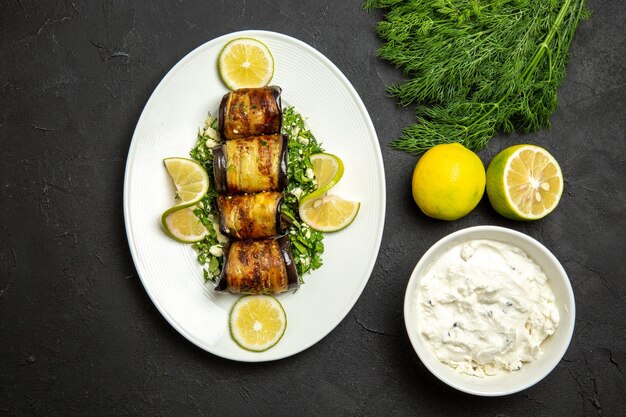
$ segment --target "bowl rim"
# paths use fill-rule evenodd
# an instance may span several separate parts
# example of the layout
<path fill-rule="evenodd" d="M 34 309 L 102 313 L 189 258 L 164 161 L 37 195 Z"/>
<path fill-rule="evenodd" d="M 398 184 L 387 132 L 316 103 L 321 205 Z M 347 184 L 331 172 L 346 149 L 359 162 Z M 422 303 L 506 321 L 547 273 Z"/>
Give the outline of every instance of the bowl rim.
<path fill-rule="evenodd" d="M 552 252 L 540 242 L 527 234 L 505 227 L 490 225 L 481 225 L 460 229 L 445 236 L 432 245 L 421 257 L 415 266 L 407 283 L 404 300 L 404 319 L 406 331 L 413 348 L 423 365 L 437 378 L 449 386 L 465 393 L 480 396 L 501 396 L 513 394 L 524 390 L 534 385 L 545 378 L 558 364 L 565 354 L 571 342 L 575 326 L 576 308 L 574 294 L 569 277 L 561 264 Z M 489 389 L 483 390 L 470 388 L 447 378 L 441 370 L 446 369 L 447 365 L 441 362 L 435 357 L 434 366 L 423 358 L 422 354 L 434 355 L 422 342 L 422 338 L 416 326 L 410 326 L 417 323 L 417 317 L 413 318 L 415 311 L 410 311 L 419 280 L 418 269 L 430 267 L 425 262 L 432 262 L 441 249 L 445 248 L 448 243 L 463 236 L 482 233 L 493 233 L 493 232 L 514 237 L 514 239 L 520 239 L 539 249 L 554 265 L 559 273 L 558 279 L 564 281 L 566 300 L 561 300 L 567 307 L 567 311 L 571 324 L 569 331 L 565 338 L 566 343 L 555 347 L 554 359 L 547 364 L 538 377 L 518 386 L 509 389 L 495 390 Z M 515 246 L 515 242 L 502 242 Z"/>

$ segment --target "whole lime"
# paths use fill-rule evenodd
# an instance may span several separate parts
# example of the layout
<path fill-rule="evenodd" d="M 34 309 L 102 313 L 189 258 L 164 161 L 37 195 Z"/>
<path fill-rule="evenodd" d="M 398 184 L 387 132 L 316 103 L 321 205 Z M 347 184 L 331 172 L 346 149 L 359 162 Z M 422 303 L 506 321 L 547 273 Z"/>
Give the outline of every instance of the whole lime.
<path fill-rule="evenodd" d="M 466 215 L 474 209 L 484 194 L 486 180 L 484 167 L 480 159 L 475 153 L 458 143 L 435 145 L 420 158 L 415 167 L 412 179 L 412 188 L 413 198 L 423 213 L 430 217 L 443 220 L 456 220 Z"/>

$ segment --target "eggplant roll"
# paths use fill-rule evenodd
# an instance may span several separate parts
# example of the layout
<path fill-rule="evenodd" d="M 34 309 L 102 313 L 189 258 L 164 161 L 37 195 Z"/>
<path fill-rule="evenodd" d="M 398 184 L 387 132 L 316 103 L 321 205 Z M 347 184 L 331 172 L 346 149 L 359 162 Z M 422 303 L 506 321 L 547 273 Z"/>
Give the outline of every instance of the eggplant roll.
<path fill-rule="evenodd" d="M 286 236 L 278 239 L 246 240 L 232 241 L 225 255 L 225 261 L 216 290 L 234 293 L 259 294 L 277 294 L 298 288 L 300 283 L 294 262 L 289 240 Z"/>
<path fill-rule="evenodd" d="M 244 88 L 227 93 L 221 101 L 219 111 L 219 132 L 222 139 L 227 140 L 236 139 L 251 136 L 255 136 L 280 133 L 282 123 L 281 89 L 278 85 L 259 88 Z"/>
<path fill-rule="evenodd" d="M 284 195 L 279 192 L 263 192 L 254 194 L 234 195 L 221 195 L 216 198 L 220 221 L 219 223 L 221 233 L 233 239 L 256 239 L 272 237 L 285 234 L 288 224 L 281 214 L 281 209 Z"/>
<path fill-rule="evenodd" d="M 221 146 L 213 149 L 214 161 L 214 178 L 217 191 L 221 194 L 255 193 L 262 191 L 282 191 L 287 185 L 287 163 L 288 141 L 287 135 L 272 135 L 253 137 L 228 141 Z"/>

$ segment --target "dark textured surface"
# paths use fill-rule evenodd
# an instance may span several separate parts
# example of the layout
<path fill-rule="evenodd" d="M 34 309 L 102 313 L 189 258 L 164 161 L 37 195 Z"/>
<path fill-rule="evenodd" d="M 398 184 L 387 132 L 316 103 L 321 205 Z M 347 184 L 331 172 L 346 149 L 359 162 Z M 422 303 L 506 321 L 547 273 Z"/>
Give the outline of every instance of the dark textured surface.
<path fill-rule="evenodd" d="M 533 224 L 508 221 L 495 214 L 485 199 L 469 216 L 452 223 L 432 221 L 420 214 L 410 196 L 410 178 L 416 159 L 386 146 L 412 118 L 411 111 L 399 109 L 384 93 L 384 85 L 401 79 L 396 70 L 374 57 L 378 42 L 373 26 L 382 14 L 363 12 L 358 1 L 293 2 L 272 0 L 146 2 L 98 1 L 94 2 L 3 0 L 0 11 L 0 415 L 428 415 L 555 416 L 626 415 L 626 306 L 626 189 L 626 143 L 623 136 L 626 129 L 626 10 L 620 0 L 589 1 L 595 16 L 580 27 L 571 49 L 572 58 L 550 129 L 525 136 L 495 137 L 480 155 L 485 164 L 503 147 L 524 141 L 546 146 L 562 165 L 567 185 L 557 212 Z M 248 364 L 227 361 L 200 350 L 181 336 L 162 318 L 145 293 L 130 257 L 123 224 L 122 193 L 125 160 L 134 127 L 143 107 L 158 82 L 175 63 L 193 48 L 226 32 L 252 28 L 279 31 L 309 43 L 333 61 L 351 81 L 367 106 L 379 135 L 384 160 L 388 193 L 386 225 L 379 256 L 370 280 L 355 307 L 331 334 L 303 353 L 274 363 Z M 481 223 L 510 227 L 537 238 L 556 254 L 569 274 L 577 300 L 577 321 L 573 341 L 564 359 L 544 381 L 525 391 L 506 398 L 479 398 L 456 392 L 433 377 L 418 360 L 405 334 L 402 313 L 403 292 L 414 264 L 431 244 L 452 231 Z"/>

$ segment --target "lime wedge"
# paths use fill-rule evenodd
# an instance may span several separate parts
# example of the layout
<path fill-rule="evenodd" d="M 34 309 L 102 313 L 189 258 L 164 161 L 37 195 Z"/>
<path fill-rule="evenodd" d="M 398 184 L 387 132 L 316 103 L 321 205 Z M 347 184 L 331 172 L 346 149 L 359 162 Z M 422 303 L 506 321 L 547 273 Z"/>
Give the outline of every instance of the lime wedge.
<path fill-rule="evenodd" d="M 229 324 L 231 335 L 235 342 L 241 347 L 247 350 L 258 352 L 264 351 L 276 345 L 283 335 L 286 329 L 287 321 L 285 312 L 280 302 L 272 296 L 268 295 L 251 295 L 241 297 L 232 308 L 229 319 Z"/>
<path fill-rule="evenodd" d="M 176 188 L 177 194 L 177 201 L 175 207 L 183 207 L 195 204 L 207 193 L 209 186 L 209 178 L 205 169 L 197 161 L 185 158 L 171 157 L 163 160 L 168 173 L 172 179 Z"/>
<path fill-rule="evenodd" d="M 252 38 L 236 38 L 227 43 L 221 51 L 218 60 L 218 67 L 220 76 L 225 85 L 229 88 L 233 90 L 246 87 L 251 88 L 263 87 L 269 83 L 273 76 L 274 68 L 274 59 L 269 49 L 264 43 Z"/>
<path fill-rule="evenodd" d="M 543 148 L 533 145 L 526 144 L 513 146 L 503 150 L 493 158 L 487 170 L 486 179 L 486 190 L 491 204 L 496 211 L 505 217 L 517 220 L 534 220 L 542 218 L 554 210 L 559 203 L 563 190 L 563 178 L 561 170 L 555 158 Z"/>
<path fill-rule="evenodd" d="M 162 214 L 162 225 L 165 231 L 171 238 L 184 243 L 193 243 L 201 240 L 210 233 L 193 212 L 196 206 L 182 207 L 174 206 Z"/>
<path fill-rule="evenodd" d="M 313 229 L 324 232 L 332 232 L 341 230 L 351 224 L 360 209 L 360 203 L 351 201 L 345 200 L 335 195 L 323 195 L 321 196 L 312 198 L 308 197 L 302 200 L 299 206 L 299 212 L 301 219 Z"/>
<path fill-rule="evenodd" d="M 342 160 L 338 157 L 334 155 L 326 153 L 318 153 L 310 156 L 310 160 L 313 168 L 313 172 L 317 183 L 317 189 L 313 192 L 304 198 L 305 199 L 318 197 L 324 194 L 337 184 L 342 177 L 344 172 L 344 166 Z"/>

